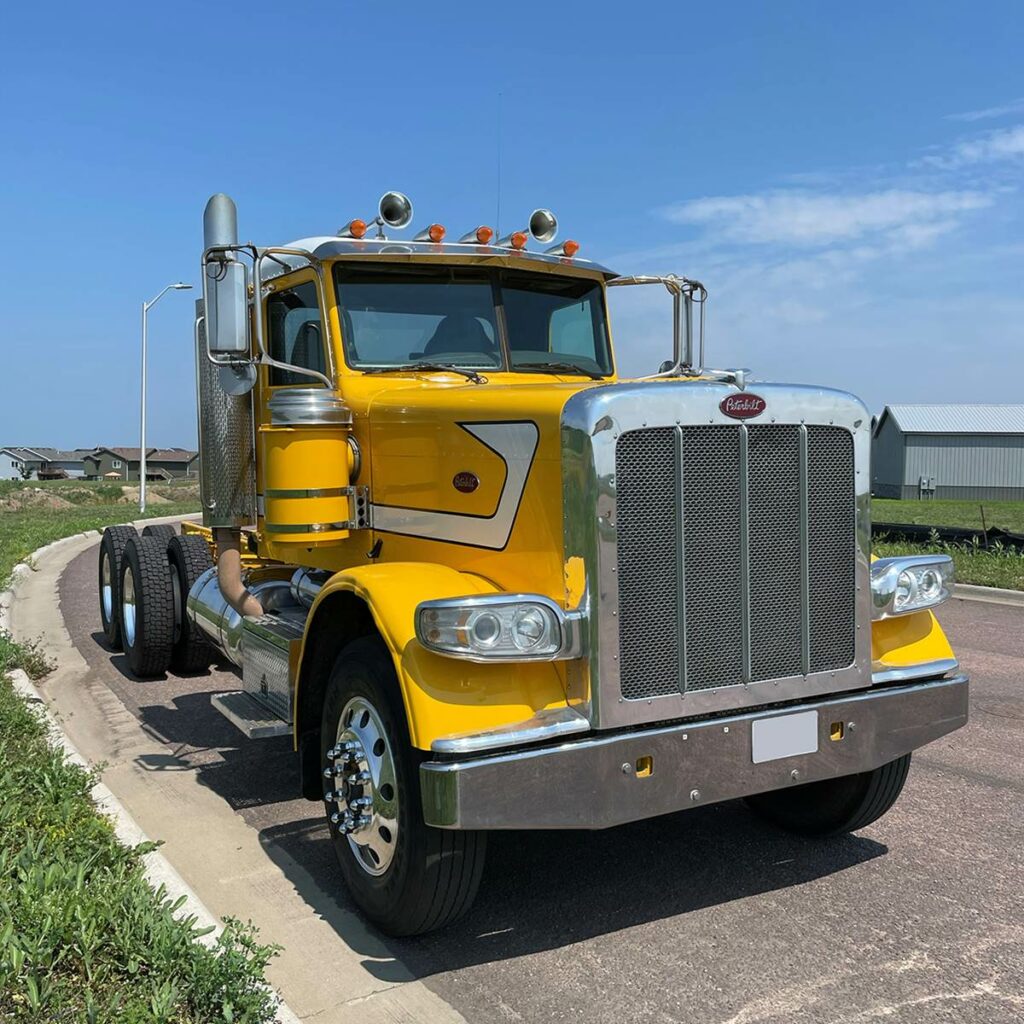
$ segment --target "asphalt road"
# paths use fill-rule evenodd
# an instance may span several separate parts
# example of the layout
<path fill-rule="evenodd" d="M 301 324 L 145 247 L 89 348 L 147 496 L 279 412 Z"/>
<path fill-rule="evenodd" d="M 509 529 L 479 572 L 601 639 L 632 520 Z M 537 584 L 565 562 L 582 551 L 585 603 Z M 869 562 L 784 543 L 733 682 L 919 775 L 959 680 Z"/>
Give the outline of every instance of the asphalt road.
<path fill-rule="evenodd" d="M 820 842 L 797 841 L 762 824 L 734 802 L 595 833 L 496 833 L 480 893 L 471 915 L 450 928 L 418 939 L 386 942 L 397 959 L 473 1024 L 496 1021 L 689 1022 L 728 1024 L 885 1021 L 894 1024 L 949 1021 L 1009 1024 L 1024 1017 L 1024 609 L 958 600 L 943 607 L 940 617 L 972 682 L 970 724 L 917 753 L 903 797 L 888 815 L 858 835 Z M 288 740 L 247 741 L 209 705 L 210 693 L 238 685 L 228 671 L 142 682 L 129 679 L 123 658 L 104 648 L 96 611 L 94 549 L 71 562 L 60 584 L 61 608 L 72 639 L 98 677 L 166 748 L 256 831 L 269 857 L 282 850 L 348 908 L 319 806 L 296 798 L 298 775 Z"/>

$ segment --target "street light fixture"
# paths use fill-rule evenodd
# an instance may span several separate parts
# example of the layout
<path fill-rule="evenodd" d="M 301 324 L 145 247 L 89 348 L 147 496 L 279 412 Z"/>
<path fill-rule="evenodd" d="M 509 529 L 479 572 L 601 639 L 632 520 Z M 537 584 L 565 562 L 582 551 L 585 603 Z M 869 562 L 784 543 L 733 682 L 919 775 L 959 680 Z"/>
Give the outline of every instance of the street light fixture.
<path fill-rule="evenodd" d="M 179 281 L 166 286 L 151 301 L 143 303 L 142 312 L 141 392 L 140 467 L 140 485 L 139 506 L 140 514 L 146 512 L 146 402 L 147 380 L 147 319 L 149 309 L 156 304 L 163 295 L 170 290 L 189 290 L 193 286 Z"/>

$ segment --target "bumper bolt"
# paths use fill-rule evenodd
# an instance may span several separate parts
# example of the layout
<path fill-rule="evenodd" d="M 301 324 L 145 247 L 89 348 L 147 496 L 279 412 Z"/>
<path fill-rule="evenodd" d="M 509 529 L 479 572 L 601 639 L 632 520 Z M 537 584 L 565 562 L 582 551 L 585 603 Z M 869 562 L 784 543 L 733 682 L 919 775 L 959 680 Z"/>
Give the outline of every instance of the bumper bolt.
<path fill-rule="evenodd" d="M 628 762 L 621 765 L 621 772 L 628 775 L 633 773 L 634 769 L 633 764 Z"/>
<path fill-rule="evenodd" d="M 791 779 L 794 781 L 798 781 L 800 777 L 800 771 L 797 769 L 793 769 L 790 774 Z"/>
<path fill-rule="evenodd" d="M 701 795 L 699 789 L 693 789 L 690 793 L 690 800 L 695 803 L 701 799 Z"/>

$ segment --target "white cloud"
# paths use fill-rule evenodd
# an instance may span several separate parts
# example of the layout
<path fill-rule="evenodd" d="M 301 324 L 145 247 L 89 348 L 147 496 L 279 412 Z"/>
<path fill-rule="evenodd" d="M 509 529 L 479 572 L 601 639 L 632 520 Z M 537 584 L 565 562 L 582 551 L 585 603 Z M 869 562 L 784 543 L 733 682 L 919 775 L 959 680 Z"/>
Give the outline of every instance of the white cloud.
<path fill-rule="evenodd" d="M 975 122 L 980 120 L 993 119 L 1005 116 L 1024 112 L 1024 96 L 1005 104 L 977 110 L 948 115 L 945 119 L 966 122 Z"/>
<path fill-rule="evenodd" d="M 964 140 L 957 144 L 945 155 L 936 155 L 925 157 L 923 163 L 939 169 L 950 170 L 972 165 L 1024 158 L 1024 124 L 1008 128 L 994 131 L 973 139 Z"/>
<path fill-rule="evenodd" d="M 856 194 L 825 194 L 802 190 L 784 190 L 748 195 L 709 197 L 675 203 L 663 212 L 672 223 L 701 226 L 720 240 L 738 243 L 767 243 L 806 247 L 826 246 L 873 238 L 883 239 L 890 244 L 920 245 L 957 225 L 957 215 L 984 208 L 992 203 L 992 197 L 980 191 L 950 191 L 934 192 L 894 189 Z"/>

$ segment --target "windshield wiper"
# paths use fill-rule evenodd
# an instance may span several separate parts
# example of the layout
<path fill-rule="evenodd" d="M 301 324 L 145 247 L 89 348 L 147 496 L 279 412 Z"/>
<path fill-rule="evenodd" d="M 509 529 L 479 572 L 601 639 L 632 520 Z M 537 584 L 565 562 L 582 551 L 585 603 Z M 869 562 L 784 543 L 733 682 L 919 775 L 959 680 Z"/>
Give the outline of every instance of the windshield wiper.
<path fill-rule="evenodd" d="M 533 369 L 544 371 L 578 374 L 594 380 L 604 379 L 604 375 L 587 369 L 574 363 L 565 361 L 556 361 L 552 362 L 520 362 L 515 364 L 514 369 Z"/>
<path fill-rule="evenodd" d="M 453 372 L 464 376 L 476 384 L 486 383 L 486 378 L 473 370 L 459 367 L 452 364 L 444 363 L 421 362 L 401 365 L 384 366 L 371 368 L 363 371 L 367 374 L 377 374 L 391 372 L 425 371 L 430 372 Z"/>

